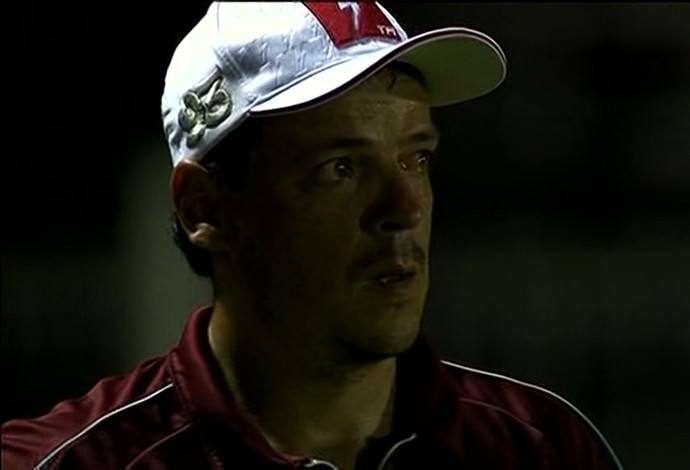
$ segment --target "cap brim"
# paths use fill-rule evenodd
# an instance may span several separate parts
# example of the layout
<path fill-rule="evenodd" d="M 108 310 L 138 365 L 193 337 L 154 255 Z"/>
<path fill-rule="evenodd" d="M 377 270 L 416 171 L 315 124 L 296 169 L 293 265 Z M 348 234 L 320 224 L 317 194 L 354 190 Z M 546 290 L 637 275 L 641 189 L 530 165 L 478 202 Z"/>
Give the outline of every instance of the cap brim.
<path fill-rule="evenodd" d="M 466 28 L 452 27 L 432 31 L 411 38 L 393 47 L 342 62 L 308 76 L 251 107 L 250 114 L 256 115 L 279 114 L 296 111 L 319 105 L 344 93 L 394 61 L 406 62 L 418 69 L 425 78 L 431 106 L 442 106 L 466 101 L 489 93 L 504 80 L 506 73 L 506 58 L 498 44 L 485 34 Z"/>

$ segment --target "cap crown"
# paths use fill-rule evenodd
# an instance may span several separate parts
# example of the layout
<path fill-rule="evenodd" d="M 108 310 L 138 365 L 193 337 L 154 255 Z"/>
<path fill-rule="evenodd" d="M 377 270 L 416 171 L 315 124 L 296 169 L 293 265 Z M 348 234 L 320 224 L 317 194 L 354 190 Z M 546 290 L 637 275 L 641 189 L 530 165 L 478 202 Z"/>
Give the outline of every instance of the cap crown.
<path fill-rule="evenodd" d="M 186 158 L 199 160 L 226 134 L 237 126 L 248 116 L 251 109 L 311 75 L 352 59 L 390 48 L 408 38 L 406 33 L 387 11 L 375 2 L 214 2 L 200 21 L 181 42 L 175 51 L 167 72 L 161 106 L 164 128 L 174 165 Z"/>

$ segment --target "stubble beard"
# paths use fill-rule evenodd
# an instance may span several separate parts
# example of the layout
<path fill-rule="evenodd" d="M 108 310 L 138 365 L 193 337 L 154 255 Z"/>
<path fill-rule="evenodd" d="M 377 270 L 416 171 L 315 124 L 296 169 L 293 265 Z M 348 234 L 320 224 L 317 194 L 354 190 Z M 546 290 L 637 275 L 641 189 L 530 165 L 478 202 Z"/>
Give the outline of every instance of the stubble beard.
<path fill-rule="evenodd" d="M 312 315 L 326 315 L 334 313 L 325 305 L 315 307 L 314 303 L 303 297 L 308 297 L 306 284 L 302 289 L 296 282 L 294 274 L 286 281 L 288 274 L 276 269 L 270 249 L 264 245 L 259 237 L 246 236 L 242 244 L 241 267 L 245 275 L 245 284 L 250 293 L 251 305 L 249 315 L 255 315 L 261 334 L 267 334 L 269 340 L 275 342 L 276 348 L 285 347 L 303 349 L 314 363 L 314 372 L 325 380 L 337 380 L 349 371 L 396 357 L 410 348 L 419 335 L 422 313 L 416 315 L 418 323 L 415 330 L 405 334 L 400 338 L 381 338 L 375 334 L 367 336 L 352 332 L 348 334 L 344 332 L 336 333 L 329 331 L 315 331 L 308 325 L 295 325 L 294 322 L 307 322 L 311 315 L 301 315 L 297 318 L 289 318 L 291 312 L 320 309 Z M 423 252 L 418 249 L 415 255 L 422 264 L 426 261 Z M 303 298 L 300 306 L 295 304 L 294 298 Z M 424 298 L 419 301 L 421 310 L 424 304 Z M 290 284 L 287 288 L 285 282 Z"/>

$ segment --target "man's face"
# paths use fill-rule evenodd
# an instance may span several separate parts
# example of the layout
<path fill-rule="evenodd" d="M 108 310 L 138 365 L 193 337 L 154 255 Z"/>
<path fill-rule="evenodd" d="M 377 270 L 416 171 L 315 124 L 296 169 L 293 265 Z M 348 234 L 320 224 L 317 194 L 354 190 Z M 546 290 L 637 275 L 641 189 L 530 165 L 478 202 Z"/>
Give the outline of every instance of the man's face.
<path fill-rule="evenodd" d="M 341 350 L 337 352 L 367 360 L 398 354 L 409 347 L 418 334 L 428 283 L 427 259 L 431 225 L 432 193 L 428 172 L 428 162 L 438 142 L 430 117 L 428 97 L 422 85 L 406 74 L 385 70 L 339 98 L 309 111 L 266 119 L 260 144 L 250 161 L 247 183 L 241 194 L 228 194 L 222 210 L 222 221 L 233 228 L 232 256 L 225 258 L 234 265 L 232 279 L 215 279 L 227 283 L 228 296 L 232 296 L 241 278 L 242 288 L 251 293 L 252 306 L 266 323 L 266 330 L 297 341 L 317 340 Z"/>

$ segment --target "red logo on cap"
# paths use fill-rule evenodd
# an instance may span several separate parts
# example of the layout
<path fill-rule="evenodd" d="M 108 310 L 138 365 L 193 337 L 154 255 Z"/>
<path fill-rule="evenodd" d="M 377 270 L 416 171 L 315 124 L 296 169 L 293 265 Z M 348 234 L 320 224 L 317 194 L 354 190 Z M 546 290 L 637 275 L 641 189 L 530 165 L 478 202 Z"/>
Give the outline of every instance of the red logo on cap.
<path fill-rule="evenodd" d="M 368 38 L 384 38 L 396 41 L 402 40 L 398 32 L 375 2 L 304 2 L 305 5 L 318 20 L 327 32 L 336 46 L 340 48 L 358 40 Z"/>

